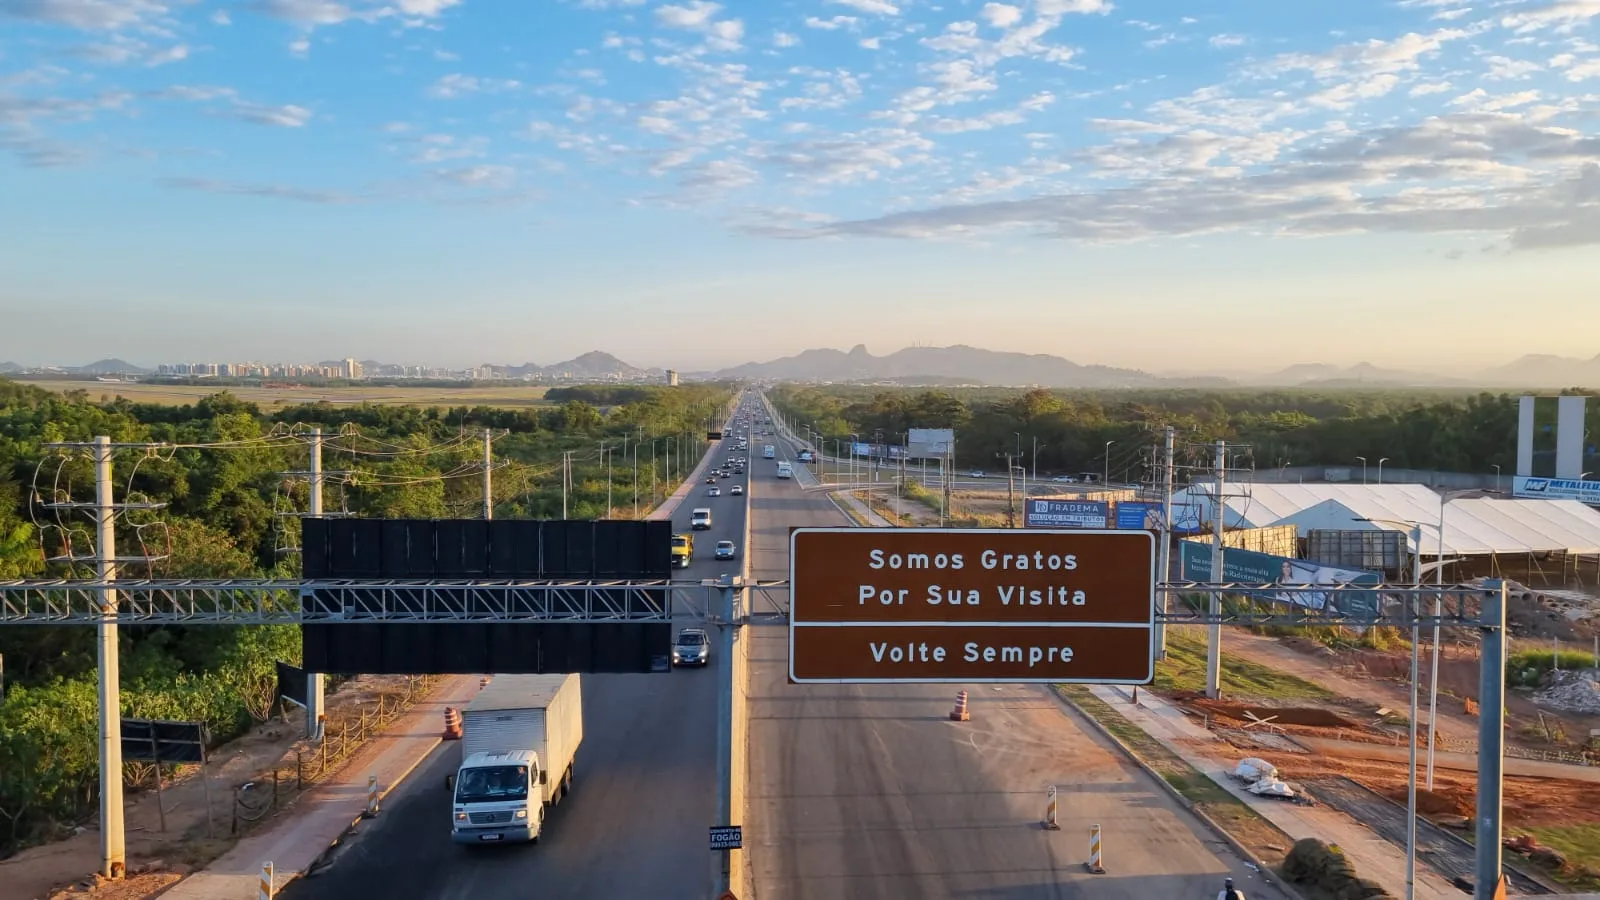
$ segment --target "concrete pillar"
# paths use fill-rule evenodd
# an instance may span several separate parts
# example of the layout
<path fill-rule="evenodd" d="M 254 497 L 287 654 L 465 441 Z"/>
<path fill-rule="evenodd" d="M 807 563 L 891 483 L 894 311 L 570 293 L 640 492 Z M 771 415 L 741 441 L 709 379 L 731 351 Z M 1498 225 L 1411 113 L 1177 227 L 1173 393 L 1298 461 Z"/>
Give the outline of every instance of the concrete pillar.
<path fill-rule="evenodd" d="M 1555 473 L 1556 478 L 1579 478 L 1583 472 L 1584 428 L 1586 398 L 1582 396 L 1563 396 L 1558 398 L 1557 443 Z"/>
<path fill-rule="evenodd" d="M 1521 396 L 1519 400 L 1519 418 L 1515 475 L 1521 477 L 1531 477 L 1533 473 L 1533 455 L 1535 424 L 1535 396 Z"/>

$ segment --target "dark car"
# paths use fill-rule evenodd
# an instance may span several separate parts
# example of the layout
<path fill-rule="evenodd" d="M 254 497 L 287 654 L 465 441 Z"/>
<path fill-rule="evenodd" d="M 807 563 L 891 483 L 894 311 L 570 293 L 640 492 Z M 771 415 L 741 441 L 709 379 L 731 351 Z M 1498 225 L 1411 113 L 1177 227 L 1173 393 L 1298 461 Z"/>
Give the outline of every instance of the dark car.
<path fill-rule="evenodd" d="M 706 632 L 701 629 L 686 629 L 681 630 L 672 649 L 672 661 L 674 665 L 681 666 L 691 665 L 704 666 L 709 662 L 710 641 Z"/>
<path fill-rule="evenodd" d="M 717 478 L 714 474 L 706 478 L 706 484 L 717 484 Z"/>

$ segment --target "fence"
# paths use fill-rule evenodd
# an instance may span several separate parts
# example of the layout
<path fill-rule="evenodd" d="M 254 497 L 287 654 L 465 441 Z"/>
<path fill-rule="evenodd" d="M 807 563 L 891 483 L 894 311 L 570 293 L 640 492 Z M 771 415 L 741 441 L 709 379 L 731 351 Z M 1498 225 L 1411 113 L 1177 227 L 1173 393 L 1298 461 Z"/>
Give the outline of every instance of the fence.
<path fill-rule="evenodd" d="M 302 792 L 324 779 L 366 742 L 428 694 L 440 678 L 433 675 L 408 677 L 403 693 L 378 693 L 376 704 L 353 715 L 347 715 L 337 724 L 326 727 L 322 741 L 314 746 L 300 744 L 286 752 L 274 767 L 257 781 L 246 782 L 235 790 L 231 818 L 230 833 L 236 835 L 291 803 Z"/>
<path fill-rule="evenodd" d="M 1546 750 L 1526 748 L 1508 743 L 1503 746 L 1506 758 L 1592 767 L 1600 767 L 1600 753 L 1589 751 Z M 1339 727 L 1333 731 L 1333 739 L 1353 743 L 1376 744 L 1386 746 L 1405 747 L 1408 734 L 1384 730 L 1372 730 L 1358 731 Z M 1435 733 L 1435 749 L 1444 752 L 1454 752 L 1473 755 L 1478 753 L 1477 741 L 1454 739 Z M 1419 746 L 1426 747 L 1426 736 L 1419 735 Z"/>

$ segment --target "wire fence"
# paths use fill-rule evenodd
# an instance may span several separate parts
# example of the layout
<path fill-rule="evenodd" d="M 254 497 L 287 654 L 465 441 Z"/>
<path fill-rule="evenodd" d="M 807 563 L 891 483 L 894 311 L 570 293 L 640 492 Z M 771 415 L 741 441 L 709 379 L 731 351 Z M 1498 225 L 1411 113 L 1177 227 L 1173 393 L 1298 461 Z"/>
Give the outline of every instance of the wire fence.
<path fill-rule="evenodd" d="M 322 741 L 314 745 L 300 744 L 285 752 L 274 766 L 257 780 L 244 783 L 235 790 L 231 816 L 230 833 L 236 835 L 273 816 L 305 791 L 326 779 L 369 740 L 426 696 L 439 681 L 440 675 L 409 676 L 403 691 L 377 694 L 375 703 L 326 726 Z"/>

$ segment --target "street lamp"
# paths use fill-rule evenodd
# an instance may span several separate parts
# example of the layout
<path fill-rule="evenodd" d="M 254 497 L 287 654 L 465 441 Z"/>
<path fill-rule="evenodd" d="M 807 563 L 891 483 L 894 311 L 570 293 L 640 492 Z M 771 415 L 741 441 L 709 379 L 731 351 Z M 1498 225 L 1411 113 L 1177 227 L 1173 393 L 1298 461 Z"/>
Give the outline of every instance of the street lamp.
<path fill-rule="evenodd" d="M 852 432 L 849 435 L 851 442 L 849 449 L 849 478 L 851 485 L 856 482 L 857 474 L 856 447 L 859 437 L 859 433 Z"/>
<path fill-rule="evenodd" d="M 1108 485 L 1109 479 L 1109 448 L 1117 441 L 1111 440 L 1105 442 L 1104 449 L 1104 469 L 1102 482 L 1102 486 Z"/>
<path fill-rule="evenodd" d="M 1363 456 L 1357 456 L 1356 458 L 1362 465 L 1363 479 L 1362 484 L 1367 485 L 1367 458 Z"/>
<path fill-rule="evenodd" d="M 1419 690 L 1419 658 L 1420 626 L 1416 621 L 1416 595 L 1413 594 L 1410 612 L 1412 620 L 1412 648 L 1410 678 L 1410 739 L 1408 788 L 1406 900 L 1415 900 L 1416 843 L 1417 823 L 1417 757 Z M 1421 559 L 1421 530 L 1423 526 L 1419 523 L 1385 519 L 1358 517 L 1355 521 L 1403 526 L 1410 526 L 1413 551 L 1413 587 L 1420 587 L 1422 582 Z"/>
<path fill-rule="evenodd" d="M 1380 458 L 1377 465 L 1377 484 L 1382 485 L 1382 473 L 1383 463 L 1390 459 L 1386 457 L 1384 458 Z"/>
<path fill-rule="evenodd" d="M 1501 487 L 1501 465 L 1493 465 L 1492 467 L 1495 471 L 1495 490 L 1499 491 Z"/>

